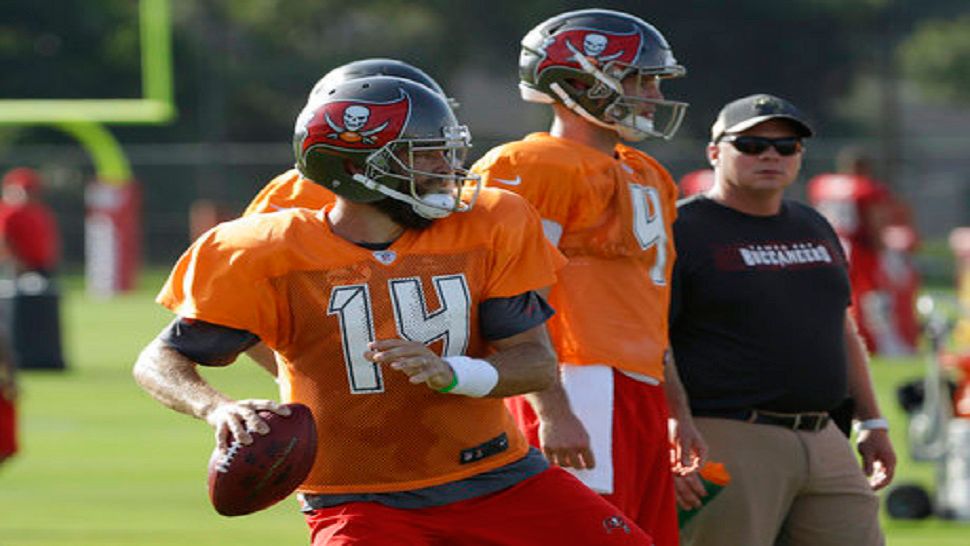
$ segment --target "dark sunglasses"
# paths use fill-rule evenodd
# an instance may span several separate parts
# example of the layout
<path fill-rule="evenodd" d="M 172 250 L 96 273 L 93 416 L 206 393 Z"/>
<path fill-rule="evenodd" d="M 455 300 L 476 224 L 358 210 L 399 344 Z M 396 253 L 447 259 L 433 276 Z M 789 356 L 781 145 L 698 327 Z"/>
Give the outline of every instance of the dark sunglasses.
<path fill-rule="evenodd" d="M 744 154 L 749 155 L 758 155 L 766 151 L 769 147 L 773 147 L 781 156 L 790 156 L 799 152 L 802 150 L 802 143 L 800 137 L 792 137 L 772 138 L 753 136 L 726 135 L 719 140 L 731 143 L 735 149 Z"/>

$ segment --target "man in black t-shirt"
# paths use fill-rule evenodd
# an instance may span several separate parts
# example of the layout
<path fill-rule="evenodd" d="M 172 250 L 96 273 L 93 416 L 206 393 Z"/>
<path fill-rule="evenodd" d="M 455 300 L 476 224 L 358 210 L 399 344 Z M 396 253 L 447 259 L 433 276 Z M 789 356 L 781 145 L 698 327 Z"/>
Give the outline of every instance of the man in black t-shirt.
<path fill-rule="evenodd" d="M 733 481 L 683 529 L 682 544 L 696 546 L 771 546 L 778 541 L 794 546 L 877 545 L 885 542 L 878 525 L 878 501 L 872 490 L 886 486 L 892 478 L 896 459 L 872 387 L 866 353 L 847 310 L 851 297 L 845 258 L 832 227 L 809 206 L 783 199 L 784 191 L 798 176 L 803 151 L 802 139 L 813 134 L 800 112 L 785 100 L 761 93 L 725 105 L 714 125 L 707 153 L 716 175 L 712 190 L 681 202 L 674 230 L 678 258 L 673 277 L 670 330 L 672 346 L 697 426 L 709 444 L 710 459 L 724 463 Z M 863 470 L 827 413 L 849 395 L 855 399 Z M 704 491 L 695 475 L 677 479 L 678 500 L 684 508 L 700 506 Z"/>

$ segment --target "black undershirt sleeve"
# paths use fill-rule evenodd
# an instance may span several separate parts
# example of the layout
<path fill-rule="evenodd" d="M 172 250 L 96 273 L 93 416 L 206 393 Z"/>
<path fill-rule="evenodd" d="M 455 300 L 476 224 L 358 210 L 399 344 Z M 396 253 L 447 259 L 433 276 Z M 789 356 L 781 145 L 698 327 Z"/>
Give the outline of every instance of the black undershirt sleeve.
<path fill-rule="evenodd" d="M 195 319 L 178 317 L 163 331 L 159 338 L 164 343 L 192 361 L 202 365 L 219 367 L 228 365 L 235 361 L 239 354 L 259 342 L 259 337 L 245 330 L 236 329 Z"/>
<path fill-rule="evenodd" d="M 519 334 L 543 323 L 551 317 L 555 312 L 549 304 L 535 291 L 529 291 L 512 297 L 504 298 L 493 298 L 483 301 L 479 306 L 480 330 L 483 337 L 490 341 L 504 339 Z"/>

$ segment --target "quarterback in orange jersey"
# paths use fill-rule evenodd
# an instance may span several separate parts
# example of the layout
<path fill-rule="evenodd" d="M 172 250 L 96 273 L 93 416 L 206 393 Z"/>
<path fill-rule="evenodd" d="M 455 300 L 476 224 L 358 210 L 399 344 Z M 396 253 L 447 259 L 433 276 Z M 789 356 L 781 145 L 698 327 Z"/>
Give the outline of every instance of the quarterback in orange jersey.
<path fill-rule="evenodd" d="M 277 211 L 292 208 L 307 208 L 317 210 L 334 201 L 334 193 L 323 186 L 303 177 L 297 169 L 290 169 L 274 178 L 261 190 L 244 211 L 244 215 Z M 386 58 L 368 58 L 347 63 L 331 70 L 316 83 L 309 96 L 309 101 L 316 97 L 321 89 L 327 89 L 341 82 L 364 77 L 379 76 L 391 76 L 406 79 L 425 86 L 445 98 L 453 109 L 457 108 L 458 102 L 446 96 L 445 92 L 437 82 L 421 69 L 399 60 Z M 274 354 L 260 342 L 246 351 L 249 356 L 273 375 L 277 375 L 277 366 Z"/>
<path fill-rule="evenodd" d="M 657 161 L 620 141 L 636 142 L 649 137 L 670 138 L 680 124 L 687 103 L 664 100 L 659 88 L 660 79 L 682 76 L 686 70 L 677 64 L 665 39 L 655 28 L 635 16 L 608 10 L 591 9 L 564 13 L 539 24 L 523 38 L 519 70 L 522 99 L 552 105 L 554 119 L 551 130 L 491 149 L 473 168 L 488 185 L 520 193 L 537 208 L 547 237 L 568 259 L 548 297 L 557 312 L 548 325 L 561 365 L 560 381 L 549 390 L 509 400 L 509 406 L 532 443 L 540 447 L 551 461 L 569 469 L 654 536 L 657 545 L 676 546 L 678 539 L 667 415 L 676 417 L 677 463 L 681 469 L 691 469 L 704 457 L 705 445 L 697 434 L 672 362 L 666 368 L 669 280 L 675 256 L 670 233 L 676 211 L 677 185 Z"/>
<path fill-rule="evenodd" d="M 141 354 L 134 368 L 137 382 L 166 406 L 209 422 L 222 446 L 232 439 L 246 444 L 269 427 L 257 410 L 282 411 L 270 400 L 233 400 L 200 378 L 196 365 L 229 365 L 244 349 L 261 340 L 279 356 L 282 399 L 307 405 L 313 411 L 321 448 L 308 478 L 298 489 L 314 545 L 551 544 L 652 544 L 650 537 L 618 510 L 530 448 L 504 406 L 501 398 L 547 388 L 555 381 L 555 358 L 543 325 L 553 312 L 536 290 L 552 284 L 564 258 L 543 238 L 540 219 L 526 202 L 512 193 L 480 188 L 480 180 L 459 167 L 471 136 L 456 120 L 444 97 L 400 77 L 367 77 L 339 83 L 309 102 L 297 120 L 294 141 L 298 172 L 335 193 L 335 201 L 319 210 L 302 209 L 252 215 L 218 226 L 196 241 L 175 267 L 158 300 L 179 316 Z"/>

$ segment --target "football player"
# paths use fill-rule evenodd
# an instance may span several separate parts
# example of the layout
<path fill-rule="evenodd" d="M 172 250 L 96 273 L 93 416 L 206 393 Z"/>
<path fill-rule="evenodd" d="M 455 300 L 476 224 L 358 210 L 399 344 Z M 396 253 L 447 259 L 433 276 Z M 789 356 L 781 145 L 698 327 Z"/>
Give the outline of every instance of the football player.
<path fill-rule="evenodd" d="M 688 104 L 664 99 L 660 83 L 685 74 L 660 31 L 636 16 L 611 10 L 588 9 L 563 13 L 538 24 L 523 39 L 519 61 L 520 89 L 523 100 L 552 106 L 552 129 L 492 149 L 473 168 L 487 184 L 525 196 L 540 212 L 546 236 L 570 259 L 548 297 L 557 312 L 548 326 L 561 364 L 561 386 L 510 401 L 510 407 L 533 444 L 541 447 L 551 461 L 573 470 L 588 486 L 601 493 L 654 536 L 657 545 L 677 545 L 677 521 L 671 470 L 666 385 L 679 426 L 678 461 L 688 469 L 697 465 L 706 448 L 694 428 L 672 361 L 665 369 L 670 272 L 675 258 L 670 233 L 678 187 L 658 161 L 626 144 L 649 139 L 670 139 L 679 126 Z"/>
<path fill-rule="evenodd" d="M 248 205 L 243 215 L 276 211 L 297 207 L 317 209 L 333 202 L 334 194 L 325 187 L 302 176 L 298 170 L 293 168 L 277 176 L 266 185 Z M 446 99 L 453 110 L 458 108 L 458 102 L 447 96 L 439 84 L 424 71 L 400 60 L 385 58 L 370 58 L 351 62 L 331 70 L 315 84 L 308 97 L 308 101 L 312 100 L 324 89 L 328 89 L 341 82 L 371 76 L 390 76 L 402 78 L 425 86 Z M 264 344 L 259 343 L 247 350 L 247 355 L 274 376 L 278 374 L 275 355 Z"/>
<path fill-rule="evenodd" d="M 916 349 L 919 331 L 914 305 L 920 281 L 909 256 L 917 238 L 912 222 L 908 221 L 905 207 L 886 186 L 873 176 L 871 161 L 860 149 L 849 146 L 838 153 L 839 172 L 819 174 L 808 181 L 807 196 L 811 204 L 829 220 L 838 235 L 849 260 L 849 271 L 852 288 L 852 313 L 869 351 L 888 356 L 912 354 Z"/>
<path fill-rule="evenodd" d="M 650 537 L 615 508 L 530 448 L 501 401 L 504 397 L 546 388 L 555 380 L 555 359 L 543 324 L 553 312 L 536 291 L 553 283 L 563 258 L 542 236 L 540 219 L 524 200 L 510 193 L 480 187 L 480 180 L 459 168 L 470 138 L 443 97 L 416 83 L 393 77 L 369 77 L 338 83 L 309 103 L 296 122 L 294 149 L 300 174 L 335 193 L 335 201 L 319 210 L 301 209 L 249 216 L 220 225 L 195 242 L 179 261 L 158 299 L 179 317 L 142 352 L 134 368 L 138 382 L 165 405 L 210 423 L 223 446 L 232 438 L 247 444 L 268 426 L 255 412 L 280 409 L 271 401 L 230 399 L 199 376 L 197 365 L 225 365 L 258 339 L 278 353 L 283 399 L 311 407 L 322 448 L 300 493 L 313 545 L 390 544 L 410 545 L 455 544 L 537 545 L 556 544 L 652 544 Z"/>

